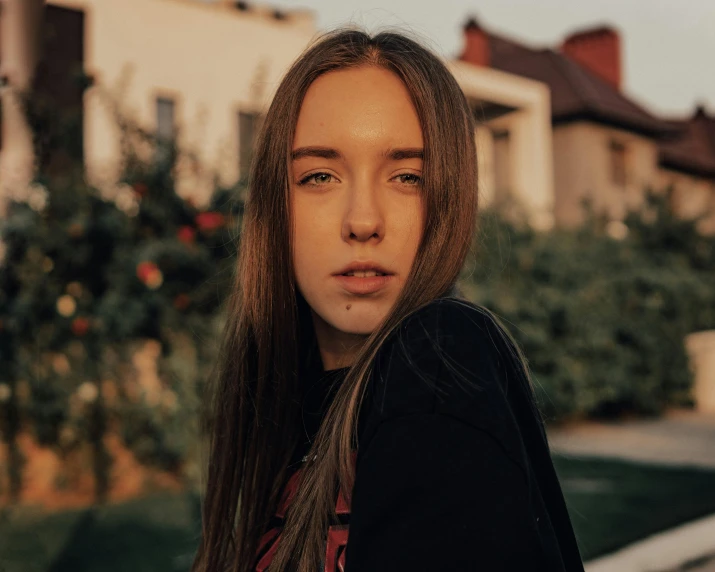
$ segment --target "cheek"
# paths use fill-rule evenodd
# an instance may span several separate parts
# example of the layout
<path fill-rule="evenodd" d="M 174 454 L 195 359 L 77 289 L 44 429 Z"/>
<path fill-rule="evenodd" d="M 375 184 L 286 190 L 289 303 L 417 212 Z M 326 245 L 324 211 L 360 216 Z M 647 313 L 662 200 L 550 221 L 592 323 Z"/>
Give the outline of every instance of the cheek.
<path fill-rule="evenodd" d="M 403 252 L 405 259 L 409 258 L 409 263 L 411 264 L 418 249 L 422 236 L 424 228 L 424 213 L 421 200 L 417 200 L 409 204 L 402 205 L 402 211 L 403 215 L 396 221 L 399 226 L 403 244 Z"/>
<path fill-rule="evenodd" d="M 293 217 L 292 251 L 295 270 L 297 280 L 299 281 L 314 274 L 310 270 L 315 267 L 321 258 L 321 245 L 327 244 L 321 224 L 321 218 L 316 216 L 315 209 L 308 208 L 299 201 L 293 201 L 291 206 Z"/>

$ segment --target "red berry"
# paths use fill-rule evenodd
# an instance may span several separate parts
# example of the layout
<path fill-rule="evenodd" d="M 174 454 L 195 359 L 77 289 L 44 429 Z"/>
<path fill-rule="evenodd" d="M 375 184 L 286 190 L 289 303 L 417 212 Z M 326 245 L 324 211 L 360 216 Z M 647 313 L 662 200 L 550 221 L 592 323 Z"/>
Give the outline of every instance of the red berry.
<path fill-rule="evenodd" d="M 143 283 L 147 283 L 151 275 L 158 269 L 155 263 L 150 261 L 142 261 L 137 266 L 137 276 Z"/>
<path fill-rule="evenodd" d="M 74 334 L 78 336 L 84 336 L 89 329 L 90 324 L 88 319 L 84 317 L 78 317 L 73 320 L 71 325 L 71 329 Z"/>
<path fill-rule="evenodd" d="M 194 242 L 195 236 L 195 230 L 190 226 L 186 225 L 181 227 L 180 227 L 177 233 L 177 238 L 182 242 L 186 244 L 190 244 Z"/>
<path fill-rule="evenodd" d="M 208 231 L 216 229 L 224 224 L 224 217 L 222 213 L 216 212 L 204 212 L 198 214 L 195 219 L 196 224 L 201 230 Z"/>

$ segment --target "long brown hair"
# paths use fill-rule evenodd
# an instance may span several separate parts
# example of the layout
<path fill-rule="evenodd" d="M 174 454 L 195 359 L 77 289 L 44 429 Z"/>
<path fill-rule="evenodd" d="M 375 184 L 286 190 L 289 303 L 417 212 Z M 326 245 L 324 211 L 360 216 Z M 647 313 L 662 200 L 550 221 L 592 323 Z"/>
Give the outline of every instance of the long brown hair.
<path fill-rule="evenodd" d="M 301 333 L 299 303 L 306 303 L 296 288 L 291 255 L 291 223 L 288 198 L 290 154 L 300 107 L 309 85 L 323 73 L 359 66 L 379 66 L 398 75 L 410 94 L 422 127 L 424 146 L 423 183 L 425 222 L 422 238 L 409 277 L 390 313 L 366 341 L 337 392 L 313 444 L 299 486 L 287 516 L 270 571 L 315 572 L 321 560 L 325 533 L 334 513 L 336 487 L 349 499 L 354 479 L 351 457 L 356 437 L 359 408 L 377 351 L 405 317 L 452 290 L 474 239 L 477 209 L 477 168 L 473 118 L 465 96 L 443 62 L 418 42 L 398 32 L 382 32 L 373 36 L 356 29 L 340 29 L 323 35 L 296 60 L 279 85 L 258 138 L 251 170 L 234 287 L 229 300 L 219 362 L 214 375 L 207 421 L 211 431 L 208 477 L 203 507 L 203 532 L 193 571 L 251 571 L 259 542 L 277 505 L 292 452 L 297 443 L 300 396 L 299 337 Z"/>

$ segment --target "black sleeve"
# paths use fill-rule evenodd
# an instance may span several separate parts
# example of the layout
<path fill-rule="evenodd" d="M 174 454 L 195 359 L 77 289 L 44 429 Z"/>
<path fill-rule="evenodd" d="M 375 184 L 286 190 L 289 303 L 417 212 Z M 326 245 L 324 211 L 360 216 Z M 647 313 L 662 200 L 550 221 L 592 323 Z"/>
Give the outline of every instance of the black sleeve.
<path fill-rule="evenodd" d="M 392 418 L 381 423 L 366 446 L 357 469 L 353 491 L 349 538 L 346 550 L 346 572 L 453 571 L 544 571 L 536 525 L 530 509 L 528 481 L 524 469 L 513 460 L 489 432 L 442 413 L 423 413 Z"/>

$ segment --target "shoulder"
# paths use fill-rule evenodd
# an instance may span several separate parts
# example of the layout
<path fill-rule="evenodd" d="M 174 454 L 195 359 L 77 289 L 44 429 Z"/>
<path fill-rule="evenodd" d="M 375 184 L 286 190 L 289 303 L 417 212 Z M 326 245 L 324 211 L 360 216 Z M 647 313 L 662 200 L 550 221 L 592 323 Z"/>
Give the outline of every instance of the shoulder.
<path fill-rule="evenodd" d="M 400 324 L 387 339 L 380 351 L 382 355 L 400 353 L 416 357 L 422 355 L 424 350 L 437 351 L 441 349 L 449 350 L 460 346 L 473 347 L 479 342 L 492 340 L 495 334 L 501 337 L 501 327 L 491 312 L 484 307 L 456 298 L 438 298 L 405 317 Z M 499 348 L 499 344 L 489 343 L 496 352 Z"/>
<path fill-rule="evenodd" d="M 439 298 L 429 303 L 406 317 L 385 343 L 385 350 L 394 351 L 397 347 L 402 351 L 415 351 L 428 340 L 434 342 L 431 347 L 449 350 L 462 346 L 473 348 L 478 344 L 483 351 L 502 352 L 505 339 L 505 330 L 494 314 L 485 307 L 457 298 Z"/>
<path fill-rule="evenodd" d="M 378 428 L 388 423 L 394 429 L 414 417 L 429 418 L 438 426 L 440 419 L 453 419 L 464 427 L 463 446 L 468 447 L 470 427 L 490 435 L 519 464 L 524 465 L 524 449 L 510 394 L 520 390 L 519 369 L 508 335 L 497 319 L 487 309 L 453 298 L 443 298 L 434 301 L 406 317 L 381 347 L 375 362 L 367 398 L 366 423 L 364 436 L 366 444 Z"/>
<path fill-rule="evenodd" d="M 382 418 L 415 413 L 465 413 L 469 421 L 478 421 L 474 409 L 483 406 L 506 407 L 506 393 L 514 375 L 514 349 L 505 330 L 488 309 L 454 298 L 439 298 L 406 317 L 384 343 L 377 355 L 373 376 L 375 406 L 379 407 Z"/>

